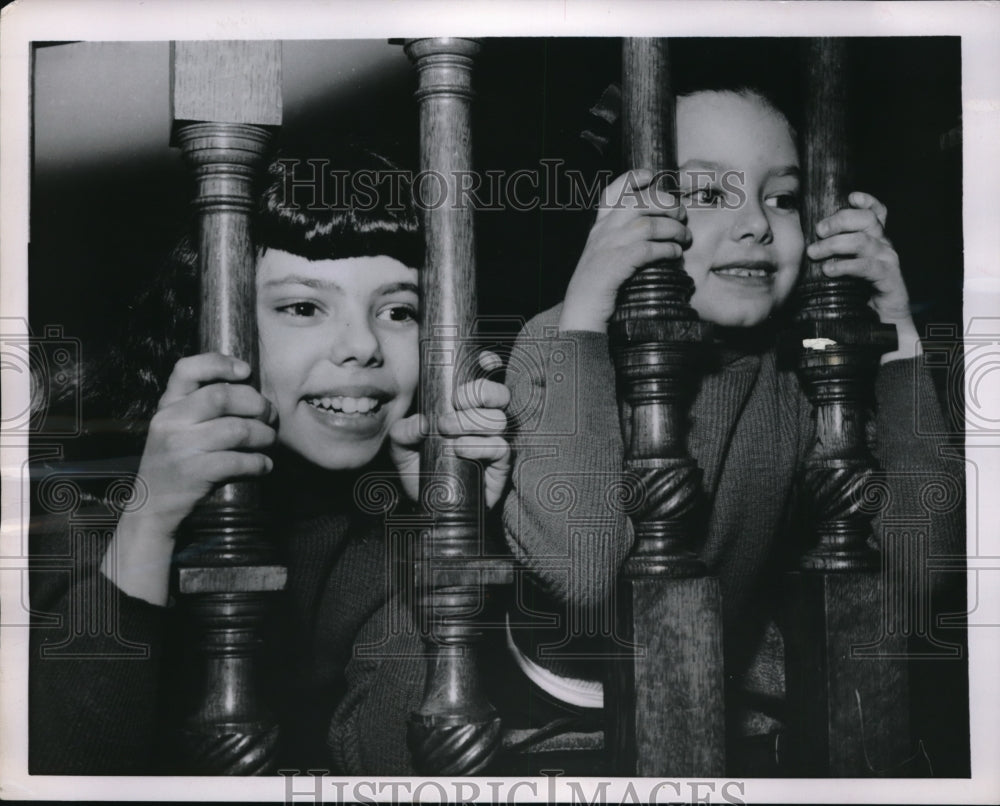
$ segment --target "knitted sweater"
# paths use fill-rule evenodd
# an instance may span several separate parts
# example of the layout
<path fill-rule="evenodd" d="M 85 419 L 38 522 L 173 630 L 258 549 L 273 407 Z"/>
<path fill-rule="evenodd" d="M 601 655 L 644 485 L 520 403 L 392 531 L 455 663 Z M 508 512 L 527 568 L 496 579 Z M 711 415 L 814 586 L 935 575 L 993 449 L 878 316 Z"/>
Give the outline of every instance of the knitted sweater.
<path fill-rule="evenodd" d="M 283 483 L 275 500 L 285 504 L 276 536 L 289 572 L 287 589 L 273 618 L 270 677 L 275 680 L 282 737 L 278 763 L 286 767 L 386 774 L 412 773 L 405 738 L 406 719 L 421 700 L 424 674 L 420 641 L 408 612 L 394 595 L 396 557 L 389 556 L 382 517 L 362 514 L 348 504 L 354 479 L 305 479 L 299 474 L 292 483 Z M 98 570 L 111 530 L 78 529 L 90 512 L 79 518 L 49 517 L 32 524 L 31 601 L 38 620 L 32 631 L 30 681 L 30 771 L 35 774 L 148 774 L 167 771 L 167 742 L 176 705 L 168 692 L 183 669 L 173 608 L 155 606 L 122 593 Z M 374 646 L 386 635 L 391 621 L 397 629 L 389 644 L 398 657 L 376 651 L 359 660 L 354 649 L 363 644 Z M 101 627 L 101 610 L 87 604 L 102 601 L 118 611 L 116 633 Z M 72 558 L 73 574 L 57 568 L 57 558 Z M 49 615 L 61 616 L 61 623 L 52 623 Z M 343 495 L 330 495 L 340 484 Z M 57 650 L 42 657 L 43 647 Z"/>
<path fill-rule="evenodd" d="M 530 569 L 558 615 L 553 626 L 534 625 L 515 634 L 516 643 L 536 661 L 572 677 L 599 675 L 600 635 L 610 624 L 609 602 L 613 583 L 633 543 L 631 523 L 615 500 L 624 453 L 616 397 L 616 384 L 607 335 L 591 332 L 558 333 L 559 306 L 534 318 L 518 337 L 508 369 L 515 452 L 512 493 L 505 502 L 504 522 L 509 544 L 519 561 Z M 797 482 L 814 433 L 812 409 L 793 372 L 780 368 L 774 350 L 749 347 L 710 355 L 689 413 L 688 448 L 701 469 L 708 514 L 705 540 L 698 550 L 722 588 L 727 673 L 735 687 L 780 697 L 783 688 L 780 637 L 773 625 L 778 576 L 806 546 L 807 530 L 797 506 Z M 913 519 L 929 529 L 932 554 L 962 554 L 962 463 L 940 457 L 936 437 L 921 437 L 916 426 L 919 410 L 921 433 L 940 434 L 945 429 L 930 378 L 912 359 L 883 364 L 877 375 L 874 452 L 892 491 L 892 519 Z M 952 493 L 952 507 L 925 507 L 921 491 L 943 479 Z M 553 648 L 567 643 L 574 661 L 567 665 Z M 876 517 L 873 533 L 881 535 L 881 521 Z"/>

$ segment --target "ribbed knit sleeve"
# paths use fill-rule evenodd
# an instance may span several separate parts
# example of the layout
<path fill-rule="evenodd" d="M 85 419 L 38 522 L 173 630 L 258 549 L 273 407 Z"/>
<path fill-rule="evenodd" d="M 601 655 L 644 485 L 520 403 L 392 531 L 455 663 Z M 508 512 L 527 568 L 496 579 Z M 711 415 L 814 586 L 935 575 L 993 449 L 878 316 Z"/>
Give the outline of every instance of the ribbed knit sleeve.
<path fill-rule="evenodd" d="M 404 598 L 397 596 L 387 603 L 361 629 L 351 658 L 346 667 L 346 694 L 338 705 L 330 724 L 328 743 L 336 772 L 343 774 L 413 775 L 414 771 L 407 743 L 407 725 L 410 714 L 420 705 L 423 694 L 426 662 L 423 644 Z"/>
<path fill-rule="evenodd" d="M 883 543 L 888 535 L 926 536 L 931 555 L 960 555 L 964 553 L 964 459 L 951 438 L 929 373 L 919 358 L 891 361 L 881 367 L 876 380 L 876 423 L 874 448 L 880 469 L 875 482 L 880 482 L 877 502 L 876 537 Z"/>
<path fill-rule="evenodd" d="M 108 540 L 96 530 L 75 530 L 71 541 L 69 524 L 64 519 L 32 534 L 33 560 L 29 583 L 34 620 L 30 640 L 29 725 L 29 769 L 32 774 L 149 774 L 156 771 L 156 749 L 158 741 L 158 697 L 167 610 L 122 593 L 98 568 Z"/>
<path fill-rule="evenodd" d="M 532 572 L 546 594 L 560 601 L 573 601 L 585 612 L 605 602 L 632 543 L 631 527 L 621 508 L 615 505 L 623 458 L 613 367 L 606 334 L 590 332 L 558 333 L 559 307 L 535 317 L 518 337 L 508 365 L 507 380 L 512 399 L 508 411 L 511 416 L 515 457 L 511 493 L 506 499 L 503 517 L 508 542 L 517 560 Z"/>

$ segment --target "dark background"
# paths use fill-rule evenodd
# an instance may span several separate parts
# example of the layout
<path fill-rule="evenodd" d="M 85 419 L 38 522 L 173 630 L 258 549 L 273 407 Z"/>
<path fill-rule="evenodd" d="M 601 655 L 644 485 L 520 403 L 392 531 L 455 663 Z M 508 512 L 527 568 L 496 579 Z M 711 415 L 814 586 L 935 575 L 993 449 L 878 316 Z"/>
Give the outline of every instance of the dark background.
<path fill-rule="evenodd" d="M 960 46 L 958 38 L 852 39 L 852 141 L 857 188 L 873 193 L 890 208 L 888 232 L 899 253 L 918 324 L 961 322 L 962 272 L 960 106 Z M 178 153 L 168 145 L 169 129 L 164 124 L 161 144 L 141 148 L 123 142 L 103 159 L 76 160 L 73 153 L 36 155 L 31 204 L 30 315 L 35 331 L 56 322 L 97 351 L 125 315 L 128 300 L 146 284 L 164 252 L 172 245 L 186 217 L 187 181 Z M 563 159 L 568 167 L 590 173 L 603 168 L 619 171 L 618 131 L 588 112 L 608 85 L 618 81 L 620 45 L 618 39 L 487 39 L 477 66 L 473 137 L 476 165 L 480 170 L 538 168 L 541 158 Z M 588 210 L 518 212 L 482 211 L 477 217 L 479 308 L 484 315 L 528 317 L 560 300 L 586 236 L 592 216 Z M 366 82 L 348 78 L 325 99 L 298 102 L 288 110 L 281 140 L 292 149 L 319 147 L 346 136 L 360 140 L 407 167 L 416 165 L 416 105 L 412 99 L 413 79 L 400 48 L 379 41 L 370 45 L 386 65 Z M 675 39 L 673 53 L 679 89 L 731 76 L 769 90 L 795 123 L 801 94 L 800 39 Z M 580 135 L 585 129 L 610 141 L 603 154 Z M 53 101 L 37 87 L 36 107 Z M 95 86 L 91 92 L 114 94 L 114 86 Z M 48 46 L 74 49 L 81 42 Z M 336 50 L 338 42 L 314 43 Z"/>
<path fill-rule="evenodd" d="M 29 317 L 35 334 L 56 323 L 66 336 L 81 339 L 84 360 L 101 355 L 129 324 L 129 301 L 146 286 L 185 225 L 189 187 L 178 152 L 170 148 L 166 80 L 169 65 L 165 43 L 113 44 L 110 60 L 99 43 L 45 43 L 36 49 L 29 283 Z M 962 332 L 962 233 L 960 40 L 954 37 L 851 39 L 851 124 L 847 136 L 854 152 L 855 188 L 871 192 L 889 207 L 888 233 L 898 251 L 919 330 L 938 324 Z M 476 168 L 483 170 L 539 169 L 541 159 L 557 159 L 589 176 L 600 170 L 620 171 L 618 129 L 588 111 L 619 76 L 620 45 L 618 39 L 486 39 L 476 70 L 473 138 Z M 328 143 L 350 136 L 408 168 L 417 166 L 417 118 L 412 73 L 400 48 L 384 43 L 315 42 L 286 48 L 286 121 L 280 138 L 289 150 L 329 152 Z M 584 243 L 592 215 L 588 210 L 518 212 L 510 210 L 479 212 L 476 222 L 480 314 L 506 320 L 497 328 L 512 338 L 519 320 L 559 302 Z M 801 39 L 676 39 L 672 44 L 678 89 L 733 79 L 767 89 L 796 125 L 802 96 Z M 952 691 L 918 691 L 917 696 L 937 703 L 936 754 L 950 775 L 968 775 L 967 714 L 964 673 L 957 668 Z M 87 79 L 88 96 L 81 99 L 68 81 L 76 70 L 90 70 L 96 57 L 115 80 Z M 106 141 L 83 147 L 77 132 L 108 132 Z M 961 427 L 961 401 L 947 401 L 956 429 Z M 130 115 L 152 115 L 153 124 L 138 126 Z M 367 48 L 374 56 L 364 69 L 358 67 Z M 338 47 L 349 52 L 338 62 Z"/>

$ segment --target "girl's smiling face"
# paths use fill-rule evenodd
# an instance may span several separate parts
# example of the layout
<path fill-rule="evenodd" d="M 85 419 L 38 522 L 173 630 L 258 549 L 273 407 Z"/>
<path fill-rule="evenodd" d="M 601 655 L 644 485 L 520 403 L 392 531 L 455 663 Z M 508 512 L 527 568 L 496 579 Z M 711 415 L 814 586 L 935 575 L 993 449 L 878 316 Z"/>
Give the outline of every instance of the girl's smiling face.
<path fill-rule="evenodd" d="M 696 284 L 691 304 L 703 319 L 725 326 L 750 327 L 764 322 L 789 297 L 797 277 L 804 247 L 799 211 L 800 180 L 797 149 L 790 127 L 783 116 L 758 96 L 726 92 L 700 92 L 677 99 L 677 139 L 682 201 L 686 204 L 692 244 L 684 254 L 684 267 Z M 726 190 L 738 185 L 741 194 Z M 743 177 L 737 182 L 735 171 Z"/>
<path fill-rule="evenodd" d="M 257 309 L 260 349 L 261 391 L 278 409 L 278 442 L 323 469 L 340 470 L 363 467 L 377 455 L 392 424 L 406 415 L 415 395 L 419 371 L 417 271 L 388 256 L 311 260 L 271 248 L 259 259 L 257 271 Z"/>

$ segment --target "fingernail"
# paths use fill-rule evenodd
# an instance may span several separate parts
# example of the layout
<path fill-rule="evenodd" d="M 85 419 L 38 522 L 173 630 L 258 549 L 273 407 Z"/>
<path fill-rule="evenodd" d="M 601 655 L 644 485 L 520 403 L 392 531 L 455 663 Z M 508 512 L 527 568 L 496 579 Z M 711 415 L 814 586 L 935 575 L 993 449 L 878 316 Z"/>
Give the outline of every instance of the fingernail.
<path fill-rule="evenodd" d="M 234 373 L 240 376 L 249 375 L 251 369 L 248 363 L 240 359 L 233 359 L 233 367 Z"/>
<path fill-rule="evenodd" d="M 827 233 L 828 227 L 825 221 L 820 221 L 816 226 L 816 231 L 819 236 L 823 237 Z"/>
<path fill-rule="evenodd" d="M 266 472 L 271 472 L 273 469 L 273 461 L 270 457 L 265 455 L 264 457 L 265 461 L 265 468 Z"/>

